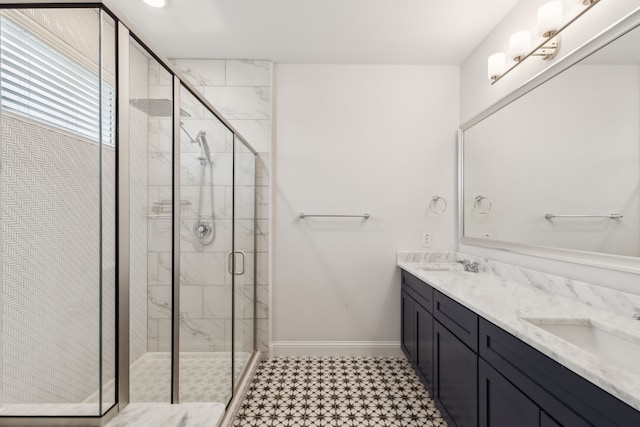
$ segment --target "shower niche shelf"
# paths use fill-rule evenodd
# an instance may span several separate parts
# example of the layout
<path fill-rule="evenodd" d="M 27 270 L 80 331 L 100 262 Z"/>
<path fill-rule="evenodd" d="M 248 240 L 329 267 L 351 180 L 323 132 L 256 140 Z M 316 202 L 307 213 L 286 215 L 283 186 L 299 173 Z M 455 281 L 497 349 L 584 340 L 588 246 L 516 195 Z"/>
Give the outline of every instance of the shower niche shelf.
<path fill-rule="evenodd" d="M 159 202 L 153 202 L 151 209 L 152 212 L 156 214 L 171 214 L 173 210 L 173 200 L 162 200 Z M 181 200 L 180 203 L 181 210 L 191 207 L 191 202 L 187 200 Z"/>

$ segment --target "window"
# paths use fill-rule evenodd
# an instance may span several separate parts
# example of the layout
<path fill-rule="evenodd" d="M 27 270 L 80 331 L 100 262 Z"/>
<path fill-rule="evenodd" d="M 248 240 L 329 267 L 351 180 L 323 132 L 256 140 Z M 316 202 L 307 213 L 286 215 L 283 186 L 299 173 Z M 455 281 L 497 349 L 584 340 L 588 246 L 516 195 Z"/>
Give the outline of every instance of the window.
<path fill-rule="evenodd" d="M 99 115 L 100 93 L 99 76 L 71 58 L 6 17 L 0 17 L 0 94 L 1 108 L 12 113 L 70 132 L 97 142 L 100 142 L 100 124 Z M 115 146 L 115 87 L 103 81 L 103 114 L 102 130 L 103 144 Z"/>

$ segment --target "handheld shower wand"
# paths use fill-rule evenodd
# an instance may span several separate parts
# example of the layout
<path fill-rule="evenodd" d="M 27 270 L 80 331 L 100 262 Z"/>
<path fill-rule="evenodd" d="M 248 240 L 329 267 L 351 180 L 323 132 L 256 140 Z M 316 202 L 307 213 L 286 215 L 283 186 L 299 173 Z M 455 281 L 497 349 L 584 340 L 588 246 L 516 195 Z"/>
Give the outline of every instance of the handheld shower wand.
<path fill-rule="evenodd" d="M 211 163 L 211 159 L 210 150 L 208 143 L 206 139 L 206 133 L 204 130 L 200 130 L 196 137 L 196 140 L 199 144 L 204 154 L 204 156 L 209 163 Z"/>
<path fill-rule="evenodd" d="M 207 162 L 211 163 L 210 149 L 208 143 L 206 139 L 206 133 L 203 129 L 199 131 L 194 139 L 185 128 L 183 123 L 181 121 L 180 126 L 182 130 L 187 136 L 192 144 L 198 144 L 201 150 L 201 154 L 199 159 L 202 161 L 206 160 Z"/>

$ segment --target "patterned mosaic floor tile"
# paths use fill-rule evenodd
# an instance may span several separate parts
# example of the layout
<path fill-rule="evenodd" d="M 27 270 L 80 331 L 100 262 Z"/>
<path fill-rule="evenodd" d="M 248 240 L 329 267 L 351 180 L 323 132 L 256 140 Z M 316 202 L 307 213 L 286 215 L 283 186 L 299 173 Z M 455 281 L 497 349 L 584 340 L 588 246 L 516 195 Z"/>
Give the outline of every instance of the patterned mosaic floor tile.
<path fill-rule="evenodd" d="M 249 387 L 233 425 L 237 427 L 255 426 L 268 427 L 351 427 L 448 427 L 435 405 L 408 362 L 402 358 L 275 358 L 261 363 Z"/>

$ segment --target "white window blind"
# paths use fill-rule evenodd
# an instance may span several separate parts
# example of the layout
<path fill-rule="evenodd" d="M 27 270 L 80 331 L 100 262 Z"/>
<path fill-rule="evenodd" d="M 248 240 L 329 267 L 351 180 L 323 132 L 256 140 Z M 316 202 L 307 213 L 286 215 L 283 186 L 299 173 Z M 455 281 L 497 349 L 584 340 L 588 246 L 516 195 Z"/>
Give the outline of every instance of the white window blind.
<path fill-rule="evenodd" d="M 0 100 L 2 109 L 98 142 L 100 141 L 100 96 L 99 76 L 71 58 L 6 17 L 0 17 Z M 103 81 L 103 124 L 102 130 L 103 144 L 115 146 L 115 88 Z"/>

